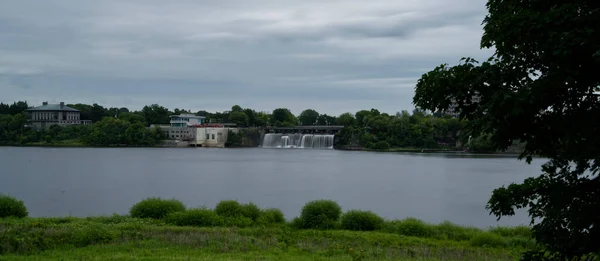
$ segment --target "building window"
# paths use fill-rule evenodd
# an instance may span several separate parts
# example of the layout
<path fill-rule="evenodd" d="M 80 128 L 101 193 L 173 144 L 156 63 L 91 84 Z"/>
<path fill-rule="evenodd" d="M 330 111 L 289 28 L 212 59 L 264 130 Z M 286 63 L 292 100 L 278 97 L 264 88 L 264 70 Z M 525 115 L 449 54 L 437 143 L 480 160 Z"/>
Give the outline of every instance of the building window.
<path fill-rule="evenodd" d="M 216 135 L 212 134 L 212 138 L 214 141 L 215 137 L 215 136 Z"/>
<path fill-rule="evenodd" d="M 209 134 L 206 134 L 206 140 L 210 139 L 209 138 Z"/>

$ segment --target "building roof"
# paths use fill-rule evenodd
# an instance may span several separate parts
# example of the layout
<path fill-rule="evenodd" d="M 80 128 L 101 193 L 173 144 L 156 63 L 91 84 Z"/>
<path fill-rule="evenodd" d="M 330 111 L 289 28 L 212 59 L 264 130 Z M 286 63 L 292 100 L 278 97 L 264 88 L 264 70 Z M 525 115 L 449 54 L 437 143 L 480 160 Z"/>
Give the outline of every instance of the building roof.
<path fill-rule="evenodd" d="M 44 105 L 28 109 L 25 111 L 65 111 L 76 112 L 80 112 L 80 111 L 70 107 L 58 104 L 46 104 L 48 105 Z"/>
<path fill-rule="evenodd" d="M 191 114 L 183 114 L 179 115 L 172 115 L 168 117 L 172 117 L 189 118 L 203 119 L 207 118 L 203 116 L 198 116 Z"/>

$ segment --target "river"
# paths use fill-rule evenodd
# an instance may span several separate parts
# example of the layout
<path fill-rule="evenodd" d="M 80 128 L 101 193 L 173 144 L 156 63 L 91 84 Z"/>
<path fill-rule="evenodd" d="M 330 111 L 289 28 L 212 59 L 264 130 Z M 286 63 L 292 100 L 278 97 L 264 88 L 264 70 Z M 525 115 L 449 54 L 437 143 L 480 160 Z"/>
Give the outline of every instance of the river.
<path fill-rule="evenodd" d="M 178 198 L 189 207 L 207 206 L 213 208 L 219 200 L 234 199 L 244 202 L 252 201 L 262 207 L 280 208 L 288 219 L 295 217 L 307 201 L 324 198 L 336 200 L 345 210 L 354 209 L 371 210 L 387 218 L 415 217 L 434 224 L 446 220 L 459 224 L 481 227 L 528 224 L 530 220 L 522 210 L 515 216 L 498 221 L 484 208 L 494 188 L 538 175 L 543 160 L 536 160 L 530 165 L 511 157 L 447 154 L 417 154 L 358 152 L 330 150 L 288 149 L 229 149 L 113 148 L 36 148 L 0 147 L 0 193 L 9 194 L 25 201 L 31 216 L 80 216 L 125 214 L 133 204 L 147 197 Z"/>

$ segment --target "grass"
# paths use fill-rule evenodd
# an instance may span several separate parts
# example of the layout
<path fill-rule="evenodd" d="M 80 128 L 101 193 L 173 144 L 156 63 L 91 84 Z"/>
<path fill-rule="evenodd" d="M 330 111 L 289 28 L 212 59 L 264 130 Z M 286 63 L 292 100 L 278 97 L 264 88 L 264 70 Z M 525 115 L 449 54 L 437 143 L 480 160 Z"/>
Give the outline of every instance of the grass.
<path fill-rule="evenodd" d="M 107 217 L 73 218 L 48 218 L 0 219 L 0 260 L 7 260 L 516 260 L 522 252 L 533 245 L 509 243 L 524 239 L 525 228 L 497 228 L 487 231 L 442 223 L 438 225 L 423 224 L 429 227 L 429 233 L 418 236 L 407 236 L 389 228 L 391 223 L 397 226 L 405 221 L 388 221 L 380 231 L 360 232 L 341 230 L 304 230 L 294 229 L 288 224 L 257 225 L 246 228 L 222 227 L 185 227 L 169 225 L 160 220 L 134 218 L 116 215 Z"/>

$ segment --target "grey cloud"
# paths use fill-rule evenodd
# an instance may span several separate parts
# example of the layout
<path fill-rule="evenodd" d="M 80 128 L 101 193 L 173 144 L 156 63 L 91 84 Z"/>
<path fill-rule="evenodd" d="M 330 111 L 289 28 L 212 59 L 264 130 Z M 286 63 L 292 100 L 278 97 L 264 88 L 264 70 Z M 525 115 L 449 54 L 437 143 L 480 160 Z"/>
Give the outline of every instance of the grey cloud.
<path fill-rule="evenodd" d="M 252 106 L 263 111 L 286 106 L 298 113 L 302 109 L 313 107 L 331 114 L 376 107 L 391 113 L 404 109 L 411 109 L 412 87 L 421 74 L 441 63 L 453 63 L 463 56 L 484 57 L 488 52 L 479 50 L 480 25 L 485 13 L 484 0 L 416 0 L 396 1 L 333 0 L 329 1 L 305 0 L 270 1 L 266 0 L 180 0 L 167 2 L 156 0 L 114 0 L 98 1 L 54 0 L 44 1 L 23 0 L 4 3 L 0 13 L 0 102 L 27 99 L 34 103 L 49 100 L 72 102 L 97 102 L 112 106 L 130 106 L 136 110 L 149 103 L 160 103 L 171 108 L 218 110 L 228 109 L 233 104 Z"/>

